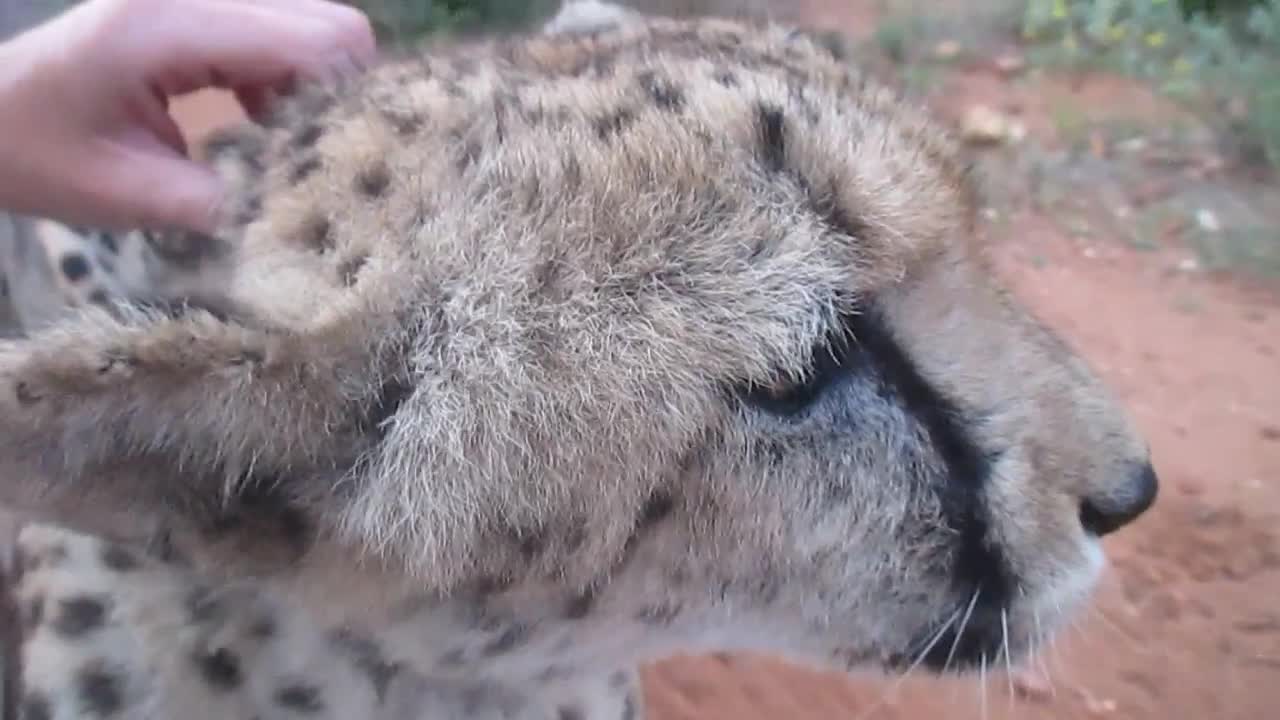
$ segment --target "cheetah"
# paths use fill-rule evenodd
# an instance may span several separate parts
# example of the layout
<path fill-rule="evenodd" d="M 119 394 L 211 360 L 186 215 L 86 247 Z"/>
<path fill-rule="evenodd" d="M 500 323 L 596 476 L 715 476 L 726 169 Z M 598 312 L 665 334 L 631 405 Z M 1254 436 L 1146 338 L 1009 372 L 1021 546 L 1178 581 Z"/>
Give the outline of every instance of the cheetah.
<path fill-rule="evenodd" d="M 1126 413 L 1084 361 L 1000 286 L 975 229 L 976 186 L 960 149 L 929 117 L 791 27 L 761 20 L 632 18 L 582 31 L 468 39 L 384 59 L 360 76 L 299 88 L 264 123 L 239 126 L 208 142 L 209 159 L 234 188 L 222 228 L 211 237 L 170 236 L 166 243 L 198 259 L 200 291 L 174 290 L 166 303 L 113 298 L 0 346 L 0 502 L 34 521 L 21 534 L 14 613 L 22 631 L 17 700 L 23 718 L 642 719 L 637 667 L 672 654 L 751 650 L 838 671 L 966 673 L 998 661 L 1019 662 L 1081 609 L 1106 565 L 1100 539 L 1136 520 L 1154 503 L 1159 485 L 1147 447 Z"/>

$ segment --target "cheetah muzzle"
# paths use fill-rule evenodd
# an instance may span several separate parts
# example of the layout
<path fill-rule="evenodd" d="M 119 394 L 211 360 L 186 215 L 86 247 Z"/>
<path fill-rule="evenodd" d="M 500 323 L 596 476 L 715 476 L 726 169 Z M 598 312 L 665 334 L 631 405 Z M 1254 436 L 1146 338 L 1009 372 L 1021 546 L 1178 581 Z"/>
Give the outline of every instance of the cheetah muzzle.
<path fill-rule="evenodd" d="M 202 674 L 214 687 L 247 685 L 252 617 L 273 617 L 362 668 L 370 705 L 466 702 L 469 682 L 524 690 L 597 669 L 613 672 L 673 653 L 752 649 L 843 670 L 925 667 L 951 672 L 1026 655 L 1086 603 L 1104 564 L 1100 538 L 1137 518 L 1154 501 L 1157 483 L 1145 445 L 1091 369 L 1002 289 L 977 238 L 973 184 L 959 149 L 922 114 L 787 27 L 722 20 L 636 19 L 602 31 L 471 40 L 391 59 L 343 85 L 304 88 L 263 125 L 240 126 L 209 144 L 211 161 L 234 188 L 224 227 L 196 257 L 223 312 L 180 301 L 164 312 L 123 298 L 0 346 L 0 499 L 32 517 L 102 537 L 167 569 L 164 583 L 217 590 L 223 610 L 184 615 L 166 628 L 201 627 Z M 334 707 L 303 686 L 262 695 L 296 707 Z M 151 630 L 139 642 L 161 657 L 181 632 Z"/>

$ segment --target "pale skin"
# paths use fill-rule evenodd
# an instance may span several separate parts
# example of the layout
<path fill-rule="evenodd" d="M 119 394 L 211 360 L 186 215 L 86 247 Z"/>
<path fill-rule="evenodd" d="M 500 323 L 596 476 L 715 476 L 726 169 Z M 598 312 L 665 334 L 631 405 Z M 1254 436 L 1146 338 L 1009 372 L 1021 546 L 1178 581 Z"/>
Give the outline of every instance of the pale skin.
<path fill-rule="evenodd" d="M 0 209 L 107 229 L 153 228 L 213 232 L 225 190 L 215 175 L 188 157 L 186 141 L 168 111 L 170 98 L 214 86 L 233 91 L 251 116 L 257 115 L 272 93 L 285 92 L 298 80 L 359 72 L 377 53 L 368 18 L 352 7 L 324 0 L 90 0 L 0 45 Z"/>

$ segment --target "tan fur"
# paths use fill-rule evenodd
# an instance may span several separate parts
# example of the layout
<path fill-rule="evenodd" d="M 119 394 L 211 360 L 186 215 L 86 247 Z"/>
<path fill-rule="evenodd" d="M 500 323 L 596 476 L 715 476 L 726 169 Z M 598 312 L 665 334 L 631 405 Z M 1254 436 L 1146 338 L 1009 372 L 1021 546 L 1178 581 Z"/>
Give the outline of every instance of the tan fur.
<path fill-rule="evenodd" d="M 1148 464 L 1144 445 L 1087 367 L 1000 290 L 973 237 L 974 193 L 960 152 L 926 118 L 789 28 L 724 21 L 644 20 L 602 33 L 475 41 L 380 65 L 349 87 L 308 89 L 264 129 L 244 128 L 209 152 L 237 190 L 205 268 L 226 283 L 217 316 L 195 307 L 172 318 L 141 308 L 93 311 L 0 349 L 0 472 L 10 479 L 0 498 L 34 516 L 116 539 L 174 549 L 210 580 L 241 582 L 307 616 L 357 624 L 415 668 L 438 667 L 443 645 L 485 637 L 467 609 L 481 608 L 521 641 L 510 657 L 466 650 L 459 674 L 519 684 L 546 670 L 558 646 L 580 667 L 623 666 L 676 651 L 749 647 L 843 668 L 900 667 L 950 630 L 966 664 L 994 654 L 993 637 L 1018 655 L 1063 621 L 1088 594 L 1102 563 L 1097 541 L 1081 527 L 1082 503 L 1139 510 L 1149 501 L 1133 481 Z M 774 407 L 811 375 L 834 335 L 852 342 L 843 366 L 797 414 Z"/>

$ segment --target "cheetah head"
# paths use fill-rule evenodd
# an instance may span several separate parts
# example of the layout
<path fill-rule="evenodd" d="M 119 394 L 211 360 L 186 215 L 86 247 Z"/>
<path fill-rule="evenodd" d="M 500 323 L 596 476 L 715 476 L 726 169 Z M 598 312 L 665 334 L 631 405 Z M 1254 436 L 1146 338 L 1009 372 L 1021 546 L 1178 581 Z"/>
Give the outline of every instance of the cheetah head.
<path fill-rule="evenodd" d="M 610 32 L 472 42 L 381 65 L 342 90 L 317 88 L 289 101 L 266 127 L 246 126 L 209 148 L 235 189 L 221 243 L 230 248 L 222 312 L 187 303 L 167 314 L 136 305 L 88 314 L 0 349 L 0 459 L 4 500 L 35 514 L 117 537 L 164 538 L 207 572 L 299 589 L 300 601 L 352 611 L 368 607 L 371 588 L 391 606 L 486 608 L 521 619 L 527 637 L 574 637 L 583 656 L 736 649 L 772 652 L 839 668 L 964 668 L 1027 651 L 1086 602 L 1104 564 L 1101 538 L 1138 517 L 1154 500 L 1157 482 L 1142 438 L 1087 365 L 1001 288 L 975 239 L 973 190 L 958 151 L 928 121 L 801 36 L 778 27 L 729 22 L 653 20 Z"/>

